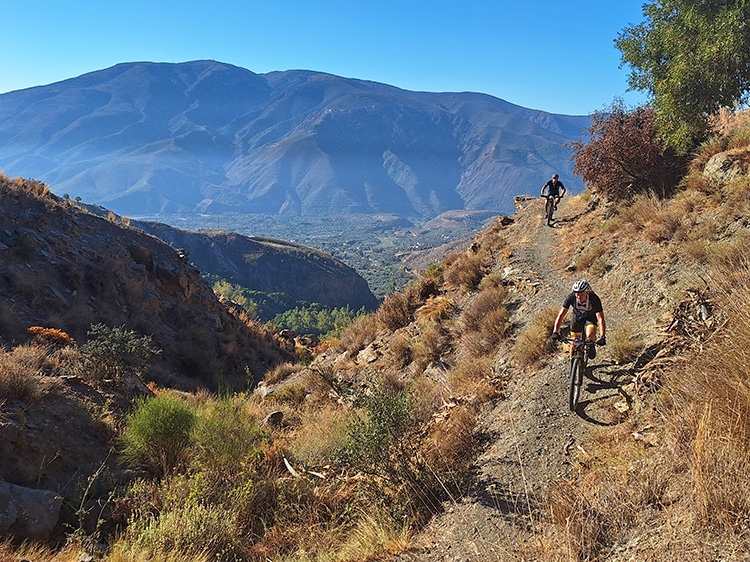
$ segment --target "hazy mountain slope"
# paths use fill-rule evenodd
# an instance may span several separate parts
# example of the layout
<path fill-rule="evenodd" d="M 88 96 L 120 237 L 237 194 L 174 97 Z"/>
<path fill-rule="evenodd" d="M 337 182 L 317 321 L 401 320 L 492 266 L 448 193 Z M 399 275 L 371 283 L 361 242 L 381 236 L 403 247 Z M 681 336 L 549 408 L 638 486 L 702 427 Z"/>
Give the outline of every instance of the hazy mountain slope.
<path fill-rule="evenodd" d="M 266 293 L 285 293 L 294 301 L 316 302 L 332 307 L 349 307 L 354 310 L 364 307 L 370 311 L 377 306 L 377 300 L 369 289 L 365 280 L 352 269 L 333 257 L 315 249 L 274 239 L 251 237 L 219 230 L 215 231 L 189 232 L 159 223 L 134 221 L 133 225 L 143 229 L 176 247 L 189 251 L 189 260 L 205 273 L 210 273 L 249 289 Z"/>
<path fill-rule="evenodd" d="M 66 192 L 126 215 L 227 211 L 324 215 L 346 212 L 389 212 L 411 217 L 429 218 L 449 209 L 489 209 L 512 212 L 512 195 L 536 190 L 553 171 L 570 177 L 570 150 L 562 144 L 579 136 L 588 125 L 588 117 L 563 116 L 527 109 L 483 94 L 410 92 L 382 84 L 305 71 L 275 72 L 263 75 L 216 61 L 196 61 L 182 64 L 126 63 L 58 83 L 0 95 L 0 166 L 6 173 L 44 180 L 60 194 Z"/>

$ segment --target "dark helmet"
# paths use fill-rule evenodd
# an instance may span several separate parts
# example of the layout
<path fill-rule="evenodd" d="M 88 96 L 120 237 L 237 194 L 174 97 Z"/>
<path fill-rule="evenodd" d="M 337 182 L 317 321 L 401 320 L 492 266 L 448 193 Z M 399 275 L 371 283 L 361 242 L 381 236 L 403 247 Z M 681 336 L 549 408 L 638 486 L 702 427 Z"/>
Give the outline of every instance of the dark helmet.
<path fill-rule="evenodd" d="M 552 179 L 557 180 L 559 178 L 558 174 L 554 174 L 552 177 Z"/>

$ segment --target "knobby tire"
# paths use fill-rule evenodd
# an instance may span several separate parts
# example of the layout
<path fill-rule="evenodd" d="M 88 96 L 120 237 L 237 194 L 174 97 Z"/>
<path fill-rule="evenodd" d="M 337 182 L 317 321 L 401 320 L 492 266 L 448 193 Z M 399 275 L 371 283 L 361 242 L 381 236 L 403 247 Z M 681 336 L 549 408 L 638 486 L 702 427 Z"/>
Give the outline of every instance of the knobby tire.
<path fill-rule="evenodd" d="M 547 225 L 550 226 L 552 225 L 552 219 L 554 211 L 554 200 L 552 197 L 548 197 L 547 200 L 546 208 L 547 220 Z"/>
<path fill-rule="evenodd" d="M 571 411 L 575 411 L 577 407 L 583 380 L 583 371 L 584 367 L 582 358 L 578 357 L 574 357 L 571 361 L 571 364 L 569 378 L 569 407 Z"/>

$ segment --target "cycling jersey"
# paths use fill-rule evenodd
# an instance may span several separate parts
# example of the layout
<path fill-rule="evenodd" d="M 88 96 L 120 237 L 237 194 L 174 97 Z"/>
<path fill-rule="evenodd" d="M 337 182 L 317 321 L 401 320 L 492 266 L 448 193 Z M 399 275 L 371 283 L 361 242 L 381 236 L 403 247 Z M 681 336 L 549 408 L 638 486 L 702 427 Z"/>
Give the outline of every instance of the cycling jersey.
<path fill-rule="evenodd" d="M 584 322 L 590 322 L 597 325 L 596 313 L 603 313 L 603 309 L 601 300 L 593 291 L 588 293 L 585 301 L 579 302 L 575 293 L 570 293 L 563 302 L 563 308 L 572 309 L 575 315 L 575 319 L 577 324 Z"/>
<path fill-rule="evenodd" d="M 542 187 L 542 192 L 544 192 L 544 189 L 548 189 L 548 195 L 553 196 L 558 196 L 560 192 L 560 189 L 564 187 L 563 183 L 559 181 L 550 180 Z"/>

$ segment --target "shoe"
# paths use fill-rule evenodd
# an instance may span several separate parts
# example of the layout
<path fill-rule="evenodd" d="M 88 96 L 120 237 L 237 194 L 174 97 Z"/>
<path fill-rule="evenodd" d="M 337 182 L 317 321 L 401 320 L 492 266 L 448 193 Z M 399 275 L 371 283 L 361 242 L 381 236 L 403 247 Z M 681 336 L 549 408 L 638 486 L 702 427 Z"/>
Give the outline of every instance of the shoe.
<path fill-rule="evenodd" d="M 597 352 L 595 347 L 592 347 L 589 351 L 589 359 L 595 359 L 597 354 Z"/>
<path fill-rule="evenodd" d="M 556 209 L 558 208 L 556 204 L 554 207 L 554 210 L 558 210 Z"/>

